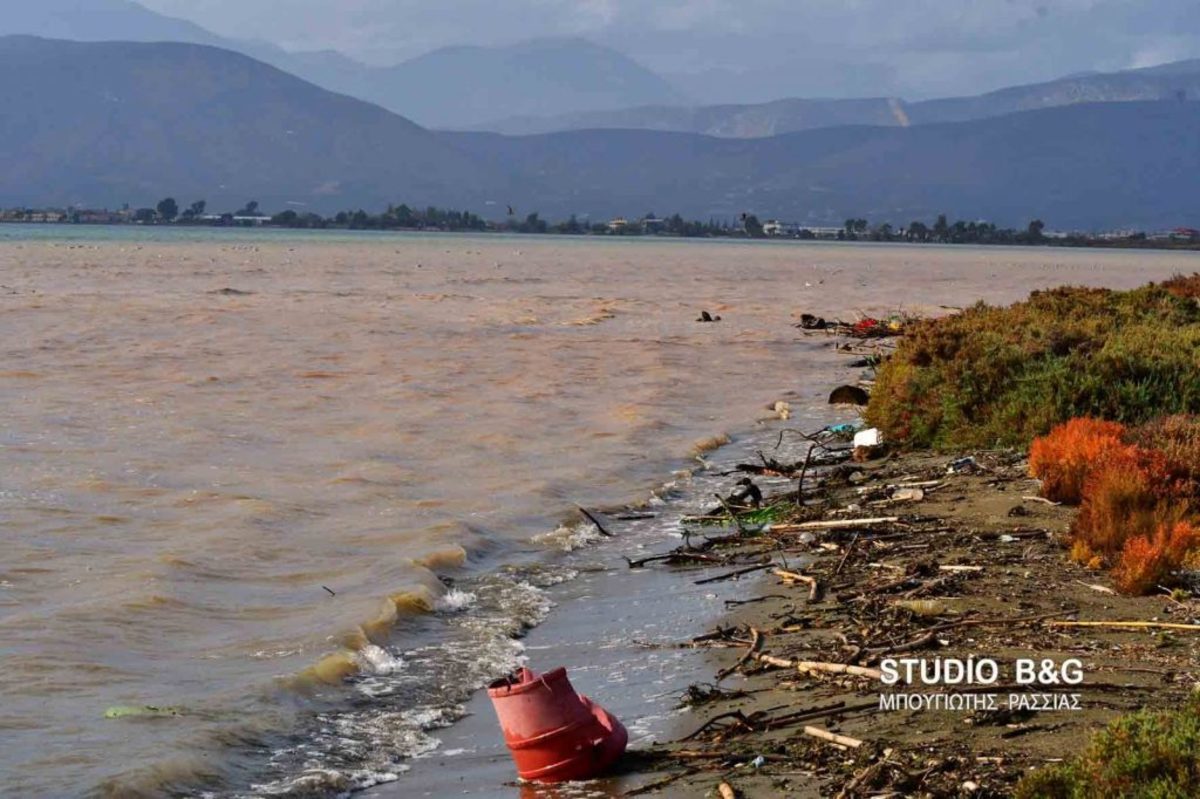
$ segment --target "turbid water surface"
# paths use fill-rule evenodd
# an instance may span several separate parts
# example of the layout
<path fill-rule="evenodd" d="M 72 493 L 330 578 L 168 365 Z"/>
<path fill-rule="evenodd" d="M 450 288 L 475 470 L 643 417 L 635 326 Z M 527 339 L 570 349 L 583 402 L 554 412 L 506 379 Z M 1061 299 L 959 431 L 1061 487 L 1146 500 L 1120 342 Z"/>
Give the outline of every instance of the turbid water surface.
<path fill-rule="evenodd" d="M 555 553 L 587 539 L 583 526 L 561 526 L 575 507 L 637 501 L 720 434 L 748 431 L 777 398 L 812 403 L 839 363 L 826 338 L 803 337 L 792 325 L 803 311 L 837 315 L 1015 300 L 1036 287 L 1067 283 L 1127 286 L 1198 268 L 1194 255 L 1083 250 L 774 244 L 508 237 L 336 235 L 13 227 L 0 230 L 0 792 L 15 796 L 134 795 L 306 795 L 363 786 L 397 772 L 406 756 L 429 749 L 468 691 L 522 657 L 509 635 L 548 613 L 545 587 L 573 576 Z M 694 321 L 703 308 L 723 318 L 714 325 Z"/>

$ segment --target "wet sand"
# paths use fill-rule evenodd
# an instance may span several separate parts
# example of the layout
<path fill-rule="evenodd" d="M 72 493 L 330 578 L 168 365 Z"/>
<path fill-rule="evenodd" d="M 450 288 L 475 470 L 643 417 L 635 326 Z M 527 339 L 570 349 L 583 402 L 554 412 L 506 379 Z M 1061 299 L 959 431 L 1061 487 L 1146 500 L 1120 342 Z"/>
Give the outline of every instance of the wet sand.
<path fill-rule="evenodd" d="M 1016 299 L 1036 286 L 1078 283 L 1127 286 L 1195 268 L 1190 254 L 1038 250 L 446 237 L 229 237 L 209 240 L 4 241 L 0 246 L 0 302 L 4 558 L 0 568 L 0 620 L 6 669 L 0 680 L 0 726 L 14 741 L 0 753 L 0 792 L 51 795 L 209 788 L 218 796 L 256 784 L 273 791 L 357 788 L 402 770 L 406 757 L 437 745 L 433 728 L 456 717 L 471 689 L 519 659 L 508 634 L 546 618 L 545 593 L 568 574 L 558 551 L 585 530 L 558 527 L 576 505 L 613 505 L 637 499 L 687 459 L 695 443 L 725 431 L 749 431 L 767 404 L 784 397 L 812 416 L 839 363 L 823 342 L 800 338 L 790 325 L 805 311 L 832 316 Z M 179 715 L 115 721 L 103 717 L 110 705 L 179 708 Z M 701 308 L 724 316 L 715 326 L 693 322 Z M 457 580 L 456 595 L 438 577 Z"/>

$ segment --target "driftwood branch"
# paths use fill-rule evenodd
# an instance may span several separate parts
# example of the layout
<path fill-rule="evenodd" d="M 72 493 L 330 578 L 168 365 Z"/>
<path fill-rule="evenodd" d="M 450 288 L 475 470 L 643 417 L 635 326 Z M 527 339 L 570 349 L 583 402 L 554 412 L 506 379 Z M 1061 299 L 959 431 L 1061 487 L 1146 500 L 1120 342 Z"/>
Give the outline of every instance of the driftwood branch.
<path fill-rule="evenodd" d="M 737 670 L 756 655 L 758 654 L 761 649 L 763 637 L 759 631 L 751 626 L 752 640 L 750 647 L 738 660 L 734 665 L 726 669 L 721 670 L 716 676 L 716 682 L 719 682 Z"/>
<path fill-rule="evenodd" d="M 835 529 L 850 529 L 862 527 L 869 527 L 896 523 L 901 521 L 900 517 L 876 517 L 872 518 L 814 521 L 792 524 L 774 525 L 771 532 L 782 533 L 798 532 L 812 530 Z"/>
<path fill-rule="evenodd" d="M 578 506 L 578 508 L 581 512 L 597 529 L 601 534 L 607 537 L 613 537 L 613 534 L 607 530 L 595 516 L 585 508 Z"/>
<path fill-rule="evenodd" d="M 819 585 L 817 579 L 811 576 L 782 569 L 774 569 L 773 573 L 788 582 L 801 582 L 809 585 L 809 596 L 808 598 L 810 602 L 816 601 L 819 595 Z"/>
<path fill-rule="evenodd" d="M 1044 623 L 1052 627 L 1068 627 L 1072 628 L 1087 627 L 1122 629 L 1162 629 L 1200 631 L 1200 624 L 1169 623 L 1164 622 L 1130 621 L 1061 621 L 1049 620 Z"/>

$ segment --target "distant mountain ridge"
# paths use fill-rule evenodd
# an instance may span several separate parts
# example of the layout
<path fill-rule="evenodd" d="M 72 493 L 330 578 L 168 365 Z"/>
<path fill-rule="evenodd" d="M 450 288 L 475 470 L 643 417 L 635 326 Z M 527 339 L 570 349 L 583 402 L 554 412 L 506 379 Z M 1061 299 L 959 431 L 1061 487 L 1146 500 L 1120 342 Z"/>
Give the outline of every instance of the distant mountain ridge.
<path fill-rule="evenodd" d="M 572 112 L 619 108 L 652 103 L 679 102 L 685 98 L 662 78 L 615 51 L 578 38 L 533 40 L 505 47 L 446 47 L 391 67 L 375 69 L 355 94 L 394 110 L 400 110 L 429 127 L 467 127 L 495 113 L 540 114 L 550 109 L 565 109 Z"/>
<path fill-rule="evenodd" d="M 486 190 L 505 190 L 506 180 L 438 136 L 377 106 L 330 92 L 243 55 L 207 46 L 175 43 L 72 42 L 13 35 L 0 38 L 0 68 L 23 79 L 0 82 L 0 141 L 0 204 L 27 202 L 118 206 L 168 194 L 238 207 L 254 198 L 266 208 L 377 206 L 403 196 L 441 205 L 474 204 Z"/>
<path fill-rule="evenodd" d="M 785 99 L 767 103 L 705 106 L 650 106 L 611 112 L 591 112 L 539 118 L 513 116 L 501 121 L 480 125 L 475 128 L 517 135 L 588 129 L 638 129 L 694 133 L 731 138 L 761 137 L 847 124 L 902 126 L 982 119 L 1023 111 L 1085 103 L 1108 102 L 1130 102 L 1171 99 L 1200 100 L 1200 59 L 1112 73 L 1088 73 L 1036 84 L 1000 89 L 983 95 L 909 102 L 894 98 L 840 99 Z"/>
<path fill-rule="evenodd" d="M 1200 172 L 1200 103 L 1168 101 L 1084 104 L 1028 111 L 968 122 L 825 128 L 764 138 L 718 138 L 674 132 L 597 130 L 519 137 L 487 133 L 433 133 L 377 106 L 330 92 L 237 53 L 205 46 L 169 43 L 84 43 L 7 36 L 0 39 L 0 70 L 23 80 L 0 82 L 0 206 L 150 206 L 169 194 L 184 204 L 203 198 L 215 209 L 234 209 L 254 198 L 265 211 L 380 209 L 391 203 L 449 206 L 502 219 L 508 206 L 558 220 L 572 214 L 592 220 L 652 211 L 731 220 L 744 212 L 809 225 L 839 224 L 851 215 L 901 225 L 942 212 L 1013 226 L 1037 217 L 1062 228 L 1159 227 L 1194 223 L 1200 216 L 1194 175 Z"/>
<path fill-rule="evenodd" d="M 181 42 L 216 46 L 249 55 L 330 90 L 367 100 L 430 127 L 465 127 L 507 115 L 542 115 L 684 102 L 688 99 L 661 77 L 618 52 L 579 38 L 533 40 L 502 47 L 445 47 L 391 67 L 370 67 L 334 51 L 289 52 L 267 42 L 224 38 L 190 22 L 158 14 L 130 0 L 40 0 L 34 3 L 15 3 L 0 16 L 0 33 L 82 41 Z"/>
<path fill-rule="evenodd" d="M 1085 104 L 1048 108 L 973 121 L 899 127 L 861 126 L 824 128 L 756 139 L 722 139 L 682 133 L 627 130 L 589 130 L 517 137 L 486 133 L 447 134 L 459 148 L 494 165 L 506 164 L 540 179 L 539 209 L 603 216 L 616 213 L 679 212 L 692 218 L 735 219 L 744 212 L 806 225 L 839 225 L 849 216 L 903 225 L 913 220 L 931 221 L 939 213 L 1021 227 L 1034 217 L 1065 229 L 1157 228 L 1200 220 L 1200 194 L 1194 190 L 1195 175 L 1200 172 L 1200 103 L 1159 102 Z"/>
<path fill-rule="evenodd" d="M 154 12 L 131 0 L 38 0 L 32 3 L 10 2 L 0 17 L 0 34 L 24 34 L 48 38 L 87 41 L 174 41 L 227 47 L 229 41 L 193 23 Z"/>

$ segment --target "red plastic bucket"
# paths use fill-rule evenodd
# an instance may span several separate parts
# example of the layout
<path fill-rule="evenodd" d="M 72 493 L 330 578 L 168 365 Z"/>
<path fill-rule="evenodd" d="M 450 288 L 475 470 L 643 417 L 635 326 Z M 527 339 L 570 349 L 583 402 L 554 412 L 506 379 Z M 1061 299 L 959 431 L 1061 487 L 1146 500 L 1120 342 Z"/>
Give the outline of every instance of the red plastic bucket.
<path fill-rule="evenodd" d="M 526 668 L 490 684 L 488 691 L 521 779 L 540 782 L 556 782 L 585 779 L 597 776 L 614 763 L 624 751 L 628 740 L 628 733 L 616 718 L 587 698 L 576 693 L 567 676 L 565 668 L 560 667 L 540 676 Z"/>

